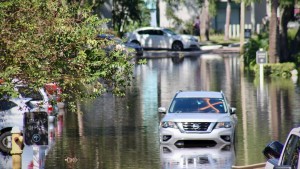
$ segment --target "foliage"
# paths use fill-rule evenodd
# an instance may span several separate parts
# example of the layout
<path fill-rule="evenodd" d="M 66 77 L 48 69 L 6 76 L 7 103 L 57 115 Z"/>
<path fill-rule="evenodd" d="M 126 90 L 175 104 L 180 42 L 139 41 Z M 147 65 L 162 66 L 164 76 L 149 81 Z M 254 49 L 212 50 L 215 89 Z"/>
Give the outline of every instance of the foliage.
<path fill-rule="evenodd" d="M 143 0 L 132 0 L 128 1 L 120 0 L 114 0 L 113 3 L 113 9 L 112 13 L 113 15 L 112 17 L 114 30 L 117 31 L 120 36 L 122 36 L 122 33 L 134 30 L 135 29 L 142 26 L 149 26 L 150 24 L 150 10 L 146 8 L 145 3 Z"/>
<path fill-rule="evenodd" d="M 174 1 L 166 0 L 167 2 L 166 13 L 166 17 L 171 20 L 172 20 L 174 25 L 176 25 L 176 27 L 182 25 L 182 24 L 184 21 L 177 16 L 175 11 L 177 11 L 178 4 L 182 3 L 182 0 Z"/>
<path fill-rule="evenodd" d="M 216 15 L 217 13 L 217 1 L 213 0 L 209 0 L 209 13 L 211 17 Z"/>
<path fill-rule="evenodd" d="M 73 100 L 89 97 L 95 97 L 109 90 L 118 95 L 124 95 L 124 89 L 128 84 L 128 80 L 131 78 L 133 65 L 130 62 L 131 57 L 125 54 L 117 48 L 110 52 L 105 51 L 105 42 L 102 40 L 96 40 L 95 36 L 104 32 L 101 26 L 107 22 L 106 20 L 100 20 L 97 16 L 92 15 L 91 8 L 84 8 L 77 4 L 47 0 L 42 1 L 32 0 L 25 1 L 21 0 L 11 0 L 0 3 L 0 59 L 1 63 L 0 68 L 0 76 L 4 81 L 0 87 L 0 93 L 5 93 L 14 94 L 13 87 L 16 82 L 26 83 L 35 88 L 40 87 L 49 82 L 55 82 L 63 88 L 64 93 L 63 97 L 67 100 Z"/>
<path fill-rule="evenodd" d="M 293 56 L 295 58 L 294 61 L 295 59 L 295 64 L 296 64 L 300 72 L 299 66 L 300 64 L 300 53 L 299 53 Z"/>
<path fill-rule="evenodd" d="M 284 78 L 291 77 L 291 71 L 295 69 L 296 67 L 297 66 L 293 63 L 291 62 L 287 62 L 285 63 L 281 63 L 269 64 L 265 64 L 264 67 L 264 75 L 272 77 L 282 77 Z M 257 74 L 259 74 L 259 66 L 258 64 L 255 68 L 256 75 Z"/>
<path fill-rule="evenodd" d="M 250 39 L 244 46 L 244 64 L 246 68 L 252 69 L 252 68 L 256 63 L 256 52 L 260 49 L 262 48 L 263 50 L 268 51 L 268 43 L 269 45 L 268 38 L 268 34 L 266 33 L 262 34 L 261 34 L 256 37 Z"/>
<path fill-rule="evenodd" d="M 183 3 L 186 1 L 184 0 L 162 0 L 165 1 L 167 4 L 166 11 L 166 15 L 169 20 L 172 20 L 173 24 L 173 26 L 174 24 L 177 31 L 179 27 L 180 32 L 181 30 L 183 34 L 193 34 L 193 21 L 185 21 L 180 18 L 177 14 L 179 4 Z M 209 2 L 208 11 L 209 9 L 209 15 L 211 16 L 215 16 L 217 12 L 217 2 L 214 0 L 208 0 Z M 195 0 L 197 6 L 195 6 L 199 8 L 199 11 L 201 11 L 201 8 L 204 8 L 204 0 Z M 185 26 L 182 26 L 183 25 Z"/>
<path fill-rule="evenodd" d="M 224 34 L 217 33 L 211 32 L 210 35 L 210 41 L 214 44 L 226 46 L 230 45 L 228 44 L 239 43 L 240 41 L 240 39 L 238 38 L 230 38 L 230 39 L 226 41 L 225 39 L 224 41 Z"/>

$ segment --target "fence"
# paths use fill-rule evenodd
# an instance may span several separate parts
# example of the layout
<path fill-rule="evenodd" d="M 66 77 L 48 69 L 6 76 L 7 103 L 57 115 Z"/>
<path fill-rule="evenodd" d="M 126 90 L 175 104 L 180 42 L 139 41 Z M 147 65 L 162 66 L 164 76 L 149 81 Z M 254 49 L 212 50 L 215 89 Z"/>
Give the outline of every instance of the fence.
<path fill-rule="evenodd" d="M 239 38 L 240 36 L 240 25 L 238 24 L 230 24 L 229 29 L 229 38 Z M 252 28 L 252 25 L 250 24 L 245 24 L 245 29 L 250 29 L 253 34 L 254 32 Z M 261 28 L 260 24 L 257 24 L 256 27 L 256 31 L 255 33 L 259 34 L 261 29 Z"/>

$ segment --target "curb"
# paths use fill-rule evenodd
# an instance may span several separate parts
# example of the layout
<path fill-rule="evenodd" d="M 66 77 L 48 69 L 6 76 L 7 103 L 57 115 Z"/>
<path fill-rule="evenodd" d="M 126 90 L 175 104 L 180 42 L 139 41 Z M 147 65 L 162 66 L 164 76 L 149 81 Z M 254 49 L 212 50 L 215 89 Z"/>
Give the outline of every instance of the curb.
<path fill-rule="evenodd" d="M 263 169 L 265 167 L 266 163 L 257 163 L 259 164 L 255 164 L 244 166 L 232 166 L 232 169 Z"/>
<path fill-rule="evenodd" d="M 221 48 L 215 47 L 206 47 L 205 50 L 183 51 L 177 51 L 159 50 L 144 50 L 144 52 L 143 56 L 138 57 L 141 58 L 161 58 L 180 57 L 194 57 L 199 56 L 202 54 L 208 54 L 206 53 L 215 54 L 240 54 L 240 49 L 236 47 L 219 47 Z"/>

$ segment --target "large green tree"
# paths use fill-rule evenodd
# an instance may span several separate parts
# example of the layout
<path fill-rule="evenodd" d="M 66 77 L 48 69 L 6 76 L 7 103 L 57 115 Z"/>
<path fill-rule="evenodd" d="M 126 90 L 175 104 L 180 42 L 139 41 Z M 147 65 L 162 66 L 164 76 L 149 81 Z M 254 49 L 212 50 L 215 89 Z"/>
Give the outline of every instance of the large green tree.
<path fill-rule="evenodd" d="M 107 31 L 100 27 L 108 21 L 101 20 L 96 16 L 92 14 L 91 8 L 85 8 L 79 3 L 74 2 L 45 0 L 5 0 L 0 2 L 0 76 L 3 82 L 0 88 L 0 94 L 9 94 L 14 95 L 13 88 L 16 82 L 26 83 L 35 88 L 40 87 L 49 82 L 57 82 L 63 89 L 65 94 L 64 99 L 71 100 L 97 96 L 108 90 L 118 94 L 122 94 L 132 75 L 132 65 L 130 61 L 131 57 L 124 54 L 123 50 L 117 48 L 109 53 L 104 50 L 108 42 L 101 40 L 96 40 L 96 35 Z"/>
<path fill-rule="evenodd" d="M 122 33 L 126 32 L 141 26 L 149 26 L 150 24 L 150 10 L 146 8 L 144 0 L 113 0 L 112 13 L 112 19 L 114 30 L 118 32 L 119 35 L 122 35 Z"/>

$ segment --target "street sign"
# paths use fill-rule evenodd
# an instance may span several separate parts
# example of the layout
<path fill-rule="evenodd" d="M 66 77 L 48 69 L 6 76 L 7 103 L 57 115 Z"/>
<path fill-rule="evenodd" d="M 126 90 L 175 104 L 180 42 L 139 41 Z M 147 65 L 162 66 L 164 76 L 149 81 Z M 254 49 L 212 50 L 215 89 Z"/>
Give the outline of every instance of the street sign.
<path fill-rule="evenodd" d="M 26 112 L 24 116 L 24 132 L 25 144 L 28 145 L 48 145 L 48 116 L 47 112 Z"/>
<path fill-rule="evenodd" d="M 262 50 L 260 50 L 256 52 L 256 63 L 259 64 L 266 64 L 267 62 L 267 52 Z"/>
<path fill-rule="evenodd" d="M 247 39 L 251 38 L 251 33 L 252 35 L 251 29 L 245 29 L 244 32 L 244 37 Z"/>

